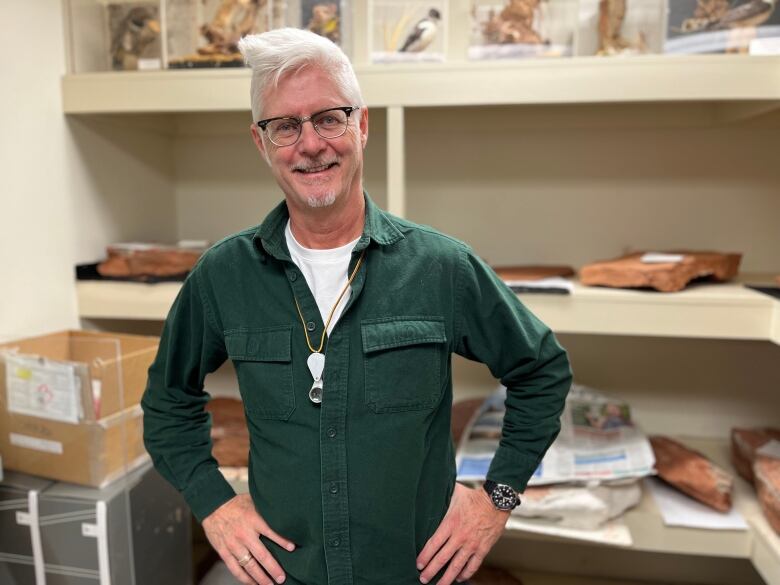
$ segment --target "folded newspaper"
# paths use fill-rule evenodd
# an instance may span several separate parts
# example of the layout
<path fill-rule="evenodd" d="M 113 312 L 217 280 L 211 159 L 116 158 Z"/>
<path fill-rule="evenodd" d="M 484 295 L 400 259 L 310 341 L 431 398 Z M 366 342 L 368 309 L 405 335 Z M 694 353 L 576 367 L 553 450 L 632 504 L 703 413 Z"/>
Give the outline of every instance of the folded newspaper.
<path fill-rule="evenodd" d="M 590 388 L 575 384 L 569 393 L 561 420 L 561 431 L 529 481 L 530 486 L 569 482 L 600 482 L 638 478 L 653 474 L 654 456 L 649 440 L 632 421 L 629 407 L 626 403 L 612 399 Z M 506 389 L 502 386 L 486 400 L 466 427 L 458 449 L 457 460 L 457 479 L 461 481 L 484 481 L 501 437 Z"/>

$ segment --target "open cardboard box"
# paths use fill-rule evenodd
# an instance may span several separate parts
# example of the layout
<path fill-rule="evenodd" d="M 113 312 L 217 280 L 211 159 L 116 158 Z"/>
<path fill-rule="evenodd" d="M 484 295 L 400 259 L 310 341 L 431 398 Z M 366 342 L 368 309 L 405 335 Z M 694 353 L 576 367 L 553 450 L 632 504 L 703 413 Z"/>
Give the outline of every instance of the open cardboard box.
<path fill-rule="evenodd" d="M 0 344 L 0 450 L 5 468 L 69 482 L 98 487 L 104 486 L 147 459 L 142 440 L 142 413 L 139 404 L 146 382 L 148 368 L 156 355 L 159 339 L 155 337 L 81 331 L 65 331 Z"/>

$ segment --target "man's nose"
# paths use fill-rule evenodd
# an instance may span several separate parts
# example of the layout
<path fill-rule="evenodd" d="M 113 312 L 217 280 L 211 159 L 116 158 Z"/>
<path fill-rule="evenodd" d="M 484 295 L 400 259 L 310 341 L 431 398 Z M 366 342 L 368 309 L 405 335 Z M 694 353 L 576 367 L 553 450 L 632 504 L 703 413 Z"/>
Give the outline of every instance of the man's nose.
<path fill-rule="evenodd" d="M 326 145 L 326 140 L 317 133 L 311 120 L 308 120 L 302 124 L 301 131 L 301 136 L 299 140 L 299 144 L 301 151 L 308 154 L 317 153 L 323 150 Z"/>

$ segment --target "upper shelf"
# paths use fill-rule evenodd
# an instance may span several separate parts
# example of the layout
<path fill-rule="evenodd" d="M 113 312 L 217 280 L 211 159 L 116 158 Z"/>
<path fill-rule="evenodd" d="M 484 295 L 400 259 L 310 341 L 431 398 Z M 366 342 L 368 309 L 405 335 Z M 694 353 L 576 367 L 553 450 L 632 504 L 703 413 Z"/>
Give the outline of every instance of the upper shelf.
<path fill-rule="evenodd" d="M 703 338 L 768 340 L 780 345 L 780 303 L 769 296 L 744 287 L 740 283 L 699 284 L 677 293 L 662 293 L 583 286 L 575 282 L 573 295 L 541 294 L 524 294 L 519 297 L 540 318 L 558 333 L 575 333 Z M 134 319 L 160 320 L 164 319 L 180 287 L 177 282 L 152 285 L 115 282 L 81 281 L 77 284 L 79 313 L 82 318 Z M 746 278 L 750 282 L 760 282 L 766 278 Z"/>
<path fill-rule="evenodd" d="M 519 297 L 533 312 L 556 332 L 574 333 L 707 338 L 769 340 L 780 345 L 780 303 L 769 296 L 745 287 L 739 282 L 712 284 L 693 284 L 681 292 L 671 293 L 584 286 L 575 281 L 572 295 L 523 294 Z M 750 283 L 767 282 L 766 277 L 741 275 L 739 280 Z"/>
<path fill-rule="evenodd" d="M 704 101 L 749 103 L 771 108 L 780 107 L 780 56 L 708 55 L 678 56 L 653 55 L 621 58 L 578 57 L 565 59 L 471 62 L 439 64 L 429 63 L 355 67 L 367 104 L 374 107 L 403 106 L 407 107 L 518 104 L 570 104 L 646 102 Z M 63 76 L 63 110 L 67 114 L 192 112 L 215 111 L 247 111 L 250 75 L 247 69 L 138 72 L 108 72 Z"/>

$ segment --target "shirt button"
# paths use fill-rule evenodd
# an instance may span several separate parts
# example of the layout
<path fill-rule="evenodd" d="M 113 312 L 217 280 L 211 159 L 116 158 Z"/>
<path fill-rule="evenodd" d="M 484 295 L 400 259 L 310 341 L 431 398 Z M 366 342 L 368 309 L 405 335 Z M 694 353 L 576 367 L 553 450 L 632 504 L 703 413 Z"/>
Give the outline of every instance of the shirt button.
<path fill-rule="evenodd" d="M 316 328 L 316 323 L 312 321 L 308 321 L 306 325 L 307 330 L 310 332 L 314 331 Z"/>
<path fill-rule="evenodd" d="M 329 438 L 333 438 L 336 437 L 337 433 L 336 428 L 334 427 L 330 427 L 327 431 L 327 435 Z"/>
<path fill-rule="evenodd" d="M 332 482 L 330 486 L 330 493 L 333 494 L 337 494 L 339 490 L 338 484 L 336 482 Z"/>
<path fill-rule="evenodd" d="M 340 544 L 340 539 L 336 538 L 335 538 L 330 541 L 330 545 L 333 547 L 338 547 Z"/>
<path fill-rule="evenodd" d="M 295 271 L 291 271 L 288 276 L 290 280 L 290 281 L 294 282 L 296 281 L 298 277 L 298 273 Z"/>

